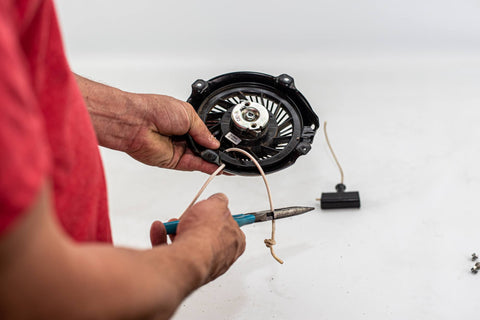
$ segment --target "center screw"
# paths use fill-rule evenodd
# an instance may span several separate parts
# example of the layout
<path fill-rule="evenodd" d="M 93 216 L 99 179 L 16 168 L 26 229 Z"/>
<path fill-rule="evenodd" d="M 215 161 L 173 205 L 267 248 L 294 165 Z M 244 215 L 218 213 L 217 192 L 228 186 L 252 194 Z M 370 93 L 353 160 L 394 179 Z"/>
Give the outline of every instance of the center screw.
<path fill-rule="evenodd" d="M 246 119 L 251 121 L 254 120 L 255 116 L 255 114 L 253 112 L 249 111 L 248 111 L 245 116 L 246 116 Z"/>

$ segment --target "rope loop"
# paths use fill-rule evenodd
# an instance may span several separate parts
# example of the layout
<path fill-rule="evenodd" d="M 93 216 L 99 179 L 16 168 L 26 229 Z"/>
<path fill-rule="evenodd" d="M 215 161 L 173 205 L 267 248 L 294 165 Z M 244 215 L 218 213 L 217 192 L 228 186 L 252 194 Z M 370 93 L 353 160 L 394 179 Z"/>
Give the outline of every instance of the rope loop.
<path fill-rule="evenodd" d="M 244 150 L 239 148 L 230 148 L 225 150 L 225 152 L 238 152 L 243 154 L 249 158 L 255 165 L 259 171 L 263 179 L 267 192 L 270 208 L 270 209 L 274 214 L 274 209 L 270 189 L 267 181 L 266 176 L 262 168 L 258 162 L 251 154 Z M 271 238 L 263 240 L 265 244 L 270 250 L 270 252 L 273 258 L 281 264 L 285 263 L 275 254 L 273 247 L 276 243 L 275 238 L 275 220 L 273 217 L 272 222 L 272 229 Z M 190 204 L 187 209 L 193 206 L 203 192 L 216 175 L 217 175 L 225 168 L 225 164 L 222 164 L 207 180 L 196 195 Z"/>

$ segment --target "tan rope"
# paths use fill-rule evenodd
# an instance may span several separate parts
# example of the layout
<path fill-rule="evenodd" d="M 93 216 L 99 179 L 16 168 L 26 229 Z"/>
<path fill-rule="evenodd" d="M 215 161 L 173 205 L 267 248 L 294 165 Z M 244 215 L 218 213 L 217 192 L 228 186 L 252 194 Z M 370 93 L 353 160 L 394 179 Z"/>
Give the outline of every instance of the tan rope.
<path fill-rule="evenodd" d="M 223 164 L 217 168 L 216 171 L 211 174 L 207 180 L 200 189 L 197 193 L 194 198 L 190 204 L 187 208 L 187 210 L 192 207 L 209 184 L 214 178 L 216 176 L 225 168 L 225 164 Z"/>
<path fill-rule="evenodd" d="M 274 215 L 274 210 L 273 203 L 269 186 L 264 172 L 260 165 L 255 158 L 246 151 L 242 149 L 236 148 L 230 148 L 225 150 L 225 152 L 239 152 L 245 155 L 252 160 L 255 165 L 259 171 L 262 177 L 266 187 L 270 208 L 271 211 Z M 271 238 L 263 240 L 265 244 L 270 250 L 271 254 L 275 260 L 281 264 L 285 263 L 275 254 L 273 247 L 276 243 L 275 238 L 275 220 L 273 215 L 272 220 L 272 229 Z M 197 193 L 187 209 L 193 206 L 203 192 L 211 181 L 225 168 L 225 164 L 223 164 L 214 172 L 210 176 Z"/>
<path fill-rule="evenodd" d="M 239 152 L 243 154 L 249 158 L 255 165 L 259 171 L 263 179 L 264 183 L 266 187 L 269 203 L 271 212 L 273 213 L 272 222 L 272 227 L 271 238 L 264 240 L 265 245 L 269 248 L 272 256 L 275 260 L 281 264 L 285 262 L 277 256 L 274 251 L 273 247 L 276 243 L 275 238 L 275 229 L 274 208 L 271 194 L 268 182 L 267 181 L 266 176 L 262 168 L 258 162 L 251 154 L 246 151 L 242 149 L 236 148 L 230 148 L 225 150 L 227 152 Z"/>
<path fill-rule="evenodd" d="M 325 120 L 324 125 L 324 133 L 326 140 L 327 143 L 333 157 L 340 171 L 341 177 L 341 184 L 345 183 L 344 182 L 344 173 L 342 168 L 334 152 L 329 140 L 327 132 L 327 123 Z"/>

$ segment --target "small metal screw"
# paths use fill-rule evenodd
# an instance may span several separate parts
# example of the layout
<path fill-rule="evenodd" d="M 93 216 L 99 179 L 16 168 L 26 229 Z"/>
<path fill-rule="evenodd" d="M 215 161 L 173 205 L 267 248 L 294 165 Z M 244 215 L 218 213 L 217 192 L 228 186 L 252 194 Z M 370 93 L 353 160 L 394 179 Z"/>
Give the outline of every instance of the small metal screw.
<path fill-rule="evenodd" d="M 290 76 L 284 75 L 281 79 L 282 82 L 286 84 L 290 84 L 292 82 L 292 78 L 288 77 Z"/>
<path fill-rule="evenodd" d="M 475 274 L 477 274 L 480 269 L 480 262 L 476 262 L 478 263 L 475 263 L 474 267 L 471 268 L 471 272 Z"/>
<path fill-rule="evenodd" d="M 253 121 L 255 119 L 255 115 L 252 111 L 248 111 L 245 115 L 246 120 Z"/>
<path fill-rule="evenodd" d="M 477 254 L 475 253 L 474 252 L 471 256 L 471 260 L 474 261 L 476 261 L 478 258 Z"/>
<path fill-rule="evenodd" d="M 297 145 L 296 149 L 299 153 L 303 155 L 307 154 L 310 150 L 311 148 L 309 144 L 305 143 L 301 143 Z"/>
<path fill-rule="evenodd" d="M 193 83 L 192 88 L 196 93 L 202 93 L 202 91 L 206 88 L 208 84 L 203 80 L 199 79 Z"/>
<path fill-rule="evenodd" d="M 294 82 L 293 78 L 286 74 L 283 74 L 277 77 L 277 81 L 279 81 L 279 83 L 285 86 L 293 89 L 293 82 Z"/>

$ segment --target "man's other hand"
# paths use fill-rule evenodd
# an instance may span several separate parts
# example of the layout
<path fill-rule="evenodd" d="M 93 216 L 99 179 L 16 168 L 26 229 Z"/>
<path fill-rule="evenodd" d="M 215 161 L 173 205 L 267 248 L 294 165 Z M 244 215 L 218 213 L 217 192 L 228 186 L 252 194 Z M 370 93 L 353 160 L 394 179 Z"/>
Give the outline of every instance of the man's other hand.
<path fill-rule="evenodd" d="M 217 169 L 217 165 L 207 162 L 195 155 L 188 149 L 185 141 L 180 141 L 172 138 L 188 134 L 198 143 L 207 148 L 216 149 L 220 146 L 219 142 L 215 139 L 189 103 L 165 95 L 149 94 L 138 94 L 126 92 L 86 79 L 77 75 L 76 78 L 90 114 L 100 145 L 109 148 L 125 152 L 137 160 L 149 165 L 179 170 L 192 171 L 197 170 L 207 173 L 211 173 Z"/>
<path fill-rule="evenodd" d="M 197 260 L 203 262 L 205 273 L 204 283 L 210 282 L 227 271 L 227 270 L 243 252 L 245 248 L 245 236 L 232 216 L 228 208 L 228 198 L 223 194 L 219 193 L 213 195 L 206 200 L 199 202 L 187 210 L 182 216 L 179 221 L 176 236 L 172 238 L 174 245 L 193 243 L 195 247 L 191 250 L 191 254 L 198 255 Z M 150 233 L 151 241 L 153 246 L 166 244 L 166 231 L 164 226 L 160 221 L 155 221 L 152 225 Z"/>
<path fill-rule="evenodd" d="M 189 134 L 198 143 L 208 148 L 216 149 L 221 145 L 210 132 L 189 103 L 167 96 L 162 95 L 142 94 L 133 98 L 131 107 L 141 122 L 129 138 L 126 152 L 134 158 L 149 165 L 181 170 L 197 170 L 209 173 L 213 172 L 218 166 L 207 162 L 193 154 L 186 146 L 185 141 L 174 141 L 171 137 Z"/>

